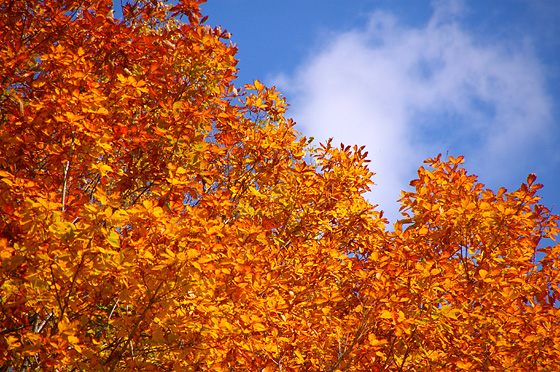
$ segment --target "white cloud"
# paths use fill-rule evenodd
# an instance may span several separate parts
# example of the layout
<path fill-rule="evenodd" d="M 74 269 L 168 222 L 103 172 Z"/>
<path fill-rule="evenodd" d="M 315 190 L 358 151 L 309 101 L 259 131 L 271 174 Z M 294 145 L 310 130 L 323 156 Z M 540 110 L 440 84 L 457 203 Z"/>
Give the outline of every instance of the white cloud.
<path fill-rule="evenodd" d="M 480 175 L 491 184 L 524 174 L 536 144 L 542 140 L 551 121 L 551 105 L 544 88 L 543 73 L 529 42 L 498 44 L 476 40 L 462 25 L 460 19 L 464 11 L 459 2 L 441 2 L 434 2 L 434 12 L 428 23 L 420 28 L 412 28 L 402 24 L 390 13 L 374 12 L 365 27 L 336 35 L 317 53 L 302 64 L 292 76 L 278 76 L 273 81 L 289 97 L 290 113 L 305 133 L 323 141 L 333 136 L 335 143 L 367 145 L 376 182 L 370 200 L 381 207 L 392 222 L 399 216 L 396 202 L 401 190 L 405 189 L 424 159 L 448 151 L 451 156 L 465 155 L 468 161 L 468 171 Z"/>

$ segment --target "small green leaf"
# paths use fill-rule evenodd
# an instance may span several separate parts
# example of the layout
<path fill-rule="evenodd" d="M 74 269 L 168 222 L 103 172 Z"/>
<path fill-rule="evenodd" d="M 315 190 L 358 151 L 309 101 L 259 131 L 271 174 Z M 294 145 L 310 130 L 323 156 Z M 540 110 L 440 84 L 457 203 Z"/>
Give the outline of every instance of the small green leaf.
<path fill-rule="evenodd" d="M 107 235 L 107 240 L 111 246 L 115 247 L 116 248 L 120 248 L 119 235 L 115 230 L 110 230 L 110 231 Z"/>

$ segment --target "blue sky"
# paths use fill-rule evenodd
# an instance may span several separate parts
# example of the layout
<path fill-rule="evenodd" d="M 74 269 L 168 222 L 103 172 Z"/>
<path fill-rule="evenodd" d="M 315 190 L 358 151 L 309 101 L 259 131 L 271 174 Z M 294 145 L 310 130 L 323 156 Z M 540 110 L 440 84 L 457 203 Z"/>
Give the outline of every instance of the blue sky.
<path fill-rule="evenodd" d="M 207 24 L 224 28 L 233 34 L 232 40 L 238 47 L 239 86 L 257 79 L 270 86 L 277 86 L 291 106 L 286 114 L 297 122 L 297 129 L 305 135 L 315 137 L 315 144 L 332 136 L 335 143 L 366 145 L 369 152 L 376 185 L 368 196 L 371 202 L 379 205 L 392 223 L 399 217 L 397 200 L 401 190 L 406 189 L 425 159 L 441 153 L 453 156 L 465 155 L 468 173 L 479 175 L 479 180 L 495 191 L 502 186 L 513 192 L 532 171 L 545 186 L 541 191 L 545 205 L 560 215 L 560 37 L 560 0 L 435 1 L 371 0 L 336 1 L 324 0 L 275 1 L 261 0 L 211 0 L 202 6 L 203 14 L 210 15 Z"/>

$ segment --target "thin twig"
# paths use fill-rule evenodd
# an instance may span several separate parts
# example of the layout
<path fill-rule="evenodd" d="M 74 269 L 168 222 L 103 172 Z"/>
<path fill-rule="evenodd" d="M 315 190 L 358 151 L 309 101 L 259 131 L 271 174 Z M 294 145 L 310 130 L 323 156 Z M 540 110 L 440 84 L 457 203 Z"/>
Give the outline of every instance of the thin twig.
<path fill-rule="evenodd" d="M 118 305 L 120 299 L 117 299 L 117 300 L 112 309 L 109 315 L 108 320 L 110 320 L 114 311 L 115 310 L 117 305 Z"/>
<path fill-rule="evenodd" d="M 72 159 L 73 147 L 74 147 L 75 137 L 73 137 L 70 149 L 68 163 L 67 161 L 66 168 L 64 174 L 63 197 L 62 195 L 62 212 L 64 213 L 66 209 L 66 200 L 67 190 L 68 176 L 71 163 Z"/>
<path fill-rule="evenodd" d="M 52 317 L 54 314 L 51 310 L 51 312 L 39 325 L 39 317 L 37 314 L 36 322 L 34 326 L 34 333 L 39 333 L 43 330 L 47 323 Z"/>
<path fill-rule="evenodd" d="M 156 301 L 156 298 L 164 282 L 163 280 L 158 286 L 149 300 L 147 305 L 136 323 L 133 328 L 129 333 L 127 339 L 116 355 L 115 352 L 116 350 L 112 352 L 105 363 L 106 364 L 112 360 L 112 364 L 109 372 L 114 372 L 118 363 L 122 357 L 128 344 L 130 344 L 132 340 L 134 335 L 138 329 L 141 323 L 145 318 L 148 311 Z"/>

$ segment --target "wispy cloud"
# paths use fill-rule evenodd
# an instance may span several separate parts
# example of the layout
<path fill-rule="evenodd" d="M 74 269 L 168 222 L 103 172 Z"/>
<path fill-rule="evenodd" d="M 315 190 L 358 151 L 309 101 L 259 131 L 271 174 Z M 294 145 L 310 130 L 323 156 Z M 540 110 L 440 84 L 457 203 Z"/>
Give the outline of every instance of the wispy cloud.
<path fill-rule="evenodd" d="M 314 136 L 321 142 L 333 136 L 334 141 L 368 146 L 375 183 L 370 200 L 384 210 L 391 222 L 399 217 L 397 201 L 401 190 L 405 189 L 424 159 L 448 151 L 451 156 L 466 155 L 470 171 L 479 175 L 489 183 L 521 182 L 534 164 L 534 152 L 537 144 L 541 153 L 545 150 L 547 128 L 551 125 L 551 102 L 544 88 L 543 68 L 535 56 L 530 41 L 498 43 L 476 39 L 463 25 L 461 18 L 465 11 L 460 2 L 434 2 L 434 11 L 429 21 L 420 28 L 407 27 L 391 13 L 374 12 L 364 27 L 336 35 L 298 68 L 293 75 L 276 77 L 273 82 L 287 95 L 292 106 L 290 113 L 306 134 Z"/>

